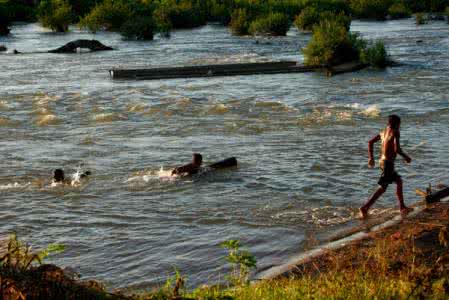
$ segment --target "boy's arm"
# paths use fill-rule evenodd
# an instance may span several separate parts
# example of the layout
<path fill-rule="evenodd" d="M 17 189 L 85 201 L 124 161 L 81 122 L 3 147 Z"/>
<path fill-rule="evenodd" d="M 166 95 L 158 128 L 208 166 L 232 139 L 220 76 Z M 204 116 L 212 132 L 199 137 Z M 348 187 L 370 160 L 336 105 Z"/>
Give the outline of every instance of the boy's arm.
<path fill-rule="evenodd" d="M 401 132 L 397 131 L 395 133 L 395 152 L 403 157 L 406 162 L 409 163 L 411 162 L 411 158 L 404 152 L 402 150 L 400 146 L 400 133 Z"/>
<path fill-rule="evenodd" d="M 375 164 L 373 156 L 373 147 L 374 143 L 375 143 L 381 139 L 380 135 L 379 134 L 374 137 L 368 142 L 368 159 L 369 157 L 368 166 L 370 167 L 374 167 Z"/>

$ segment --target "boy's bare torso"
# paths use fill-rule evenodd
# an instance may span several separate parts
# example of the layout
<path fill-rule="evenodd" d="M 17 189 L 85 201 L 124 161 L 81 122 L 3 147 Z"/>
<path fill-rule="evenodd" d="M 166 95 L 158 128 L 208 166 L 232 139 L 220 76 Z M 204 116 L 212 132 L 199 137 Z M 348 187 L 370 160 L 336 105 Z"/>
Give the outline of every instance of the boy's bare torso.
<path fill-rule="evenodd" d="M 386 161 L 390 161 L 392 162 L 396 159 L 397 153 L 397 142 L 396 140 L 398 135 L 398 131 L 393 129 L 389 127 L 386 127 L 380 134 L 382 144 L 381 147 L 381 153 L 380 162 Z"/>

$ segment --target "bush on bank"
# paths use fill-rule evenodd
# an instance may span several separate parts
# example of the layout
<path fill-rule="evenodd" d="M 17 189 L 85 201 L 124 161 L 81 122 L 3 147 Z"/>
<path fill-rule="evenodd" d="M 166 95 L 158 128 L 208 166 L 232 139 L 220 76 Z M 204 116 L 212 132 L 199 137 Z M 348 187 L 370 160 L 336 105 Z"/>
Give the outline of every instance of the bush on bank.
<path fill-rule="evenodd" d="M 311 7 L 303 10 L 303 12 L 295 18 L 295 23 L 296 27 L 300 30 L 308 31 L 312 30 L 314 26 L 319 24 L 321 20 L 324 20 L 332 18 L 343 25 L 349 31 L 351 22 L 351 17 L 341 12 L 339 14 L 335 14 L 329 11 L 318 12 L 315 8 Z"/>
<path fill-rule="evenodd" d="M 42 25 L 51 29 L 57 32 L 64 32 L 68 31 L 68 27 L 72 22 L 72 8 L 67 0 L 42 0 L 38 8 L 38 18 Z"/>
<path fill-rule="evenodd" d="M 411 11 L 404 3 L 400 2 L 401 3 L 396 3 L 391 6 L 390 7 L 388 10 L 388 14 L 391 18 L 395 19 L 406 18 L 410 17 L 412 12 Z"/>
<path fill-rule="evenodd" d="M 247 9 L 238 9 L 233 12 L 231 17 L 230 26 L 232 33 L 236 35 L 245 35 L 249 34 L 249 28 L 250 24 L 248 18 L 248 14 L 246 10 Z"/>
<path fill-rule="evenodd" d="M 351 10 L 354 16 L 358 18 L 365 19 L 385 20 L 388 14 L 388 10 L 391 6 L 393 4 L 393 0 L 350 0 L 350 4 Z"/>
<path fill-rule="evenodd" d="M 305 57 L 305 64 L 310 65 L 327 65 L 332 66 L 351 61 L 358 60 L 358 53 L 353 41 L 351 39 L 351 35 L 343 25 L 333 18 L 329 20 L 322 20 L 319 25 L 314 27 L 312 38 L 308 44 L 303 50 Z"/>
<path fill-rule="evenodd" d="M 249 33 L 253 35 L 264 35 L 281 36 L 285 36 L 290 27 L 290 22 L 289 17 L 281 13 L 274 13 L 267 16 L 261 17 L 253 21 L 252 21 L 249 27 Z"/>
<path fill-rule="evenodd" d="M 368 46 L 366 42 L 357 35 L 349 32 L 347 27 L 335 16 L 331 16 L 322 20 L 319 25 L 314 27 L 312 38 L 307 46 L 303 50 L 306 65 L 318 65 L 333 66 L 344 63 L 355 61 L 377 67 L 384 67 L 388 65 L 388 56 L 383 42 L 379 41 L 372 45 Z"/>
<path fill-rule="evenodd" d="M 125 22 L 121 27 L 120 32 L 124 37 L 128 39 L 147 40 L 152 40 L 154 35 L 155 30 L 155 26 L 152 18 L 150 17 L 137 16 Z"/>

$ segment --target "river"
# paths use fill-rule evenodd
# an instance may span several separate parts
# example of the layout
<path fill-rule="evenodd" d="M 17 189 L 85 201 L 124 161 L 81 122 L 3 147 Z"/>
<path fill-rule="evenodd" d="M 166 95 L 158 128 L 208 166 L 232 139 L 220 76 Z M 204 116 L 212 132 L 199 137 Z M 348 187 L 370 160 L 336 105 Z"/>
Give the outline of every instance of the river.
<path fill-rule="evenodd" d="M 25 54 L 0 54 L 0 235 L 15 232 L 36 249 L 52 242 L 66 245 L 65 253 L 52 255 L 48 261 L 73 268 L 87 278 L 103 280 L 109 288 L 133 287 L 144 288 L 162 283 L 176 268 L 186 276 L 189 287 L 223 279 L 228 271 L 220 243 L 229 239 L 238 239 L 257 257 L 259 271 L 278 264 L 327 238 L 339 230 L 358 225 L 357 209 L 376 187 L 379 170 L 367 169 L 367 141 L 384 127 L 389 114 L 396 113 L 402 117 L 401 140 L 403 149 L 414 159 L 411 165 L 399 161 L 397 167 L 404 180 L 406 203 L 416 202 L 415 188 L 425 188 L 428 183 L 448 183 L 449 139 L 449 24 L 437 21 L 417 27 L 412 19 L 383 22 L 353 22 L 351 29 L 367 39 L 383 39 L 393 59 L 401 63 L 398 67 L 376 70 L 370 69 L 328 78 L 321 74 L 309 73 L 150 81 L 114 81 L 109 78 L 108 68 L 280 60 L 304 60 L 300 51 L 311 37 L 292 28 L 287 37 L 271 38 L 233 37 L 226 28 L 210 25 L 198 29 L 174 31 L 170 39 L 158 38 L 150 42 L 125 41 L 116 33 L 91 34 L 74 28 L 67 34 L 52 33 L 36 24 L 13 25 L 11 37 L 0 37 L 0 43 Z M 162 176 L 166 170 L 190 161 L 193 152 L 201 152 L 206 163 L 233 156 L 239 159 L 239 168 L 173 180 Z M 67 54 L 27 53 L 48 50 L 80 38 L 96 39 L 118 50 L 98 53 Z M 79 187 L 52 188 L 47 185 L 55 168 L 63 168 L 71 174 L 79 168 L 93 172 L 91 181 Z M 373 209 L 373 215 L 397 214 L 394 187 L 390 188 Z"/>

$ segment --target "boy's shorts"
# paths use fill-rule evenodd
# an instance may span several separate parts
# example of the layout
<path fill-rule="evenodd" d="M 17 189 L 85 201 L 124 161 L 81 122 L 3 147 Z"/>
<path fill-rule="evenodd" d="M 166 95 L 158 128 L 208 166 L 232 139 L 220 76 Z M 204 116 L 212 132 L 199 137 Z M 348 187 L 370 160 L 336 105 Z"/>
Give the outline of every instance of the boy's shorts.
<path fill-rule="evenodd" d="M 379 179 L 378 184 L 384 188 L 385 189 L 387 188 L 389 184 L 395 182 L 397 183 L 401 178 L 401 177 L 395 170 L 394 166 L 394 162 L 385 160 L 380 164 L 382 172 L 382 173 Z"/>

